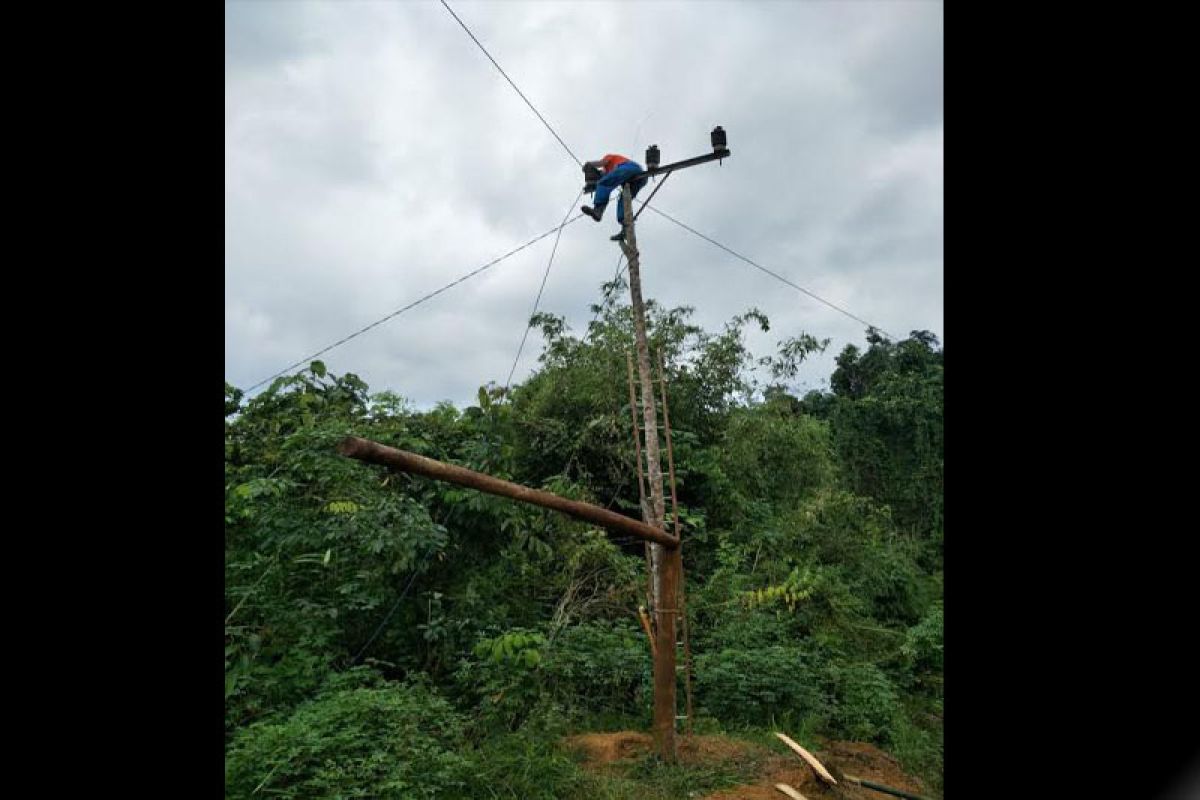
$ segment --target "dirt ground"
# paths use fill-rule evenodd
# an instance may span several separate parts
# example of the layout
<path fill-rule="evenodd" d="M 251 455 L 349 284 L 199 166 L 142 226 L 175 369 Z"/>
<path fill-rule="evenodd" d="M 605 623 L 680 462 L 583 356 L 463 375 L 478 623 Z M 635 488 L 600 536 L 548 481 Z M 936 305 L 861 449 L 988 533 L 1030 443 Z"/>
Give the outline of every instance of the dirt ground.
<path fill-rule="evenodd" d="M 780 744 L 781 752 L 769 751 L 755 744 L 717 736 L 680 737 L 679 750 L 681 763 L 689 764 L 736 760 L 753 757 L 760 758 L 764 764 L 759 780 L 706 795 L 702 800 L 782 800 L 785 796 L 774 787 L 776 783 L 788 784 L 810 800 L 885 800 L 892 796 L 850 784 L 842 778 L 847 774 L 917 794 L 925 794 L 926 790 L 920 780 L 905 773 L 895 759 L 870 744 L 833 741 L 827 742 L 812 753 L 839 782 L 837 786 L 826 786 L 805 762 Z M 630 731 L 582 734 L 570 737 L 565 742 L 567 746 L 584 754 L 586 767 L 602 769 L 626 759 L 635 758 L 653 752 L 653 738 L 648 734 Z"/>

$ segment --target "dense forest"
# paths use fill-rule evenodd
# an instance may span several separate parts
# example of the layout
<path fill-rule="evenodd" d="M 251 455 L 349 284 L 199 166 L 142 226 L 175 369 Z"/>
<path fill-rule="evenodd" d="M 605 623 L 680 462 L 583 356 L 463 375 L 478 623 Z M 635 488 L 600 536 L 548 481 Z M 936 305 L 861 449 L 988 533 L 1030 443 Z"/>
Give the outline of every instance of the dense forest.
<path fill-rule="evenodd" d="M 417 410 L 395 391 L 375 392 L 352 374 L 334 375 L 319 361 L 249 400 L 225 385 L 225 716 L 227 797 L 360 797 L 651 798 L 697 797 L 743 781 L 751 766 L 660 765 L 648 754 L 623 771 L 588 771 L 562 742 L 571 733 L 649 729 L 652 661 L 636 609 L 646 601 L 645 546 L 543 509 L 367 465 L 336 454 L 338 440 L 349 433 L 636 516 L 640 515 L 625 360 L 634 343 L 630 310 L 612 284 L 587 331 L 574 333 L 553 314 L 533 318 L 545 342 L 537 371 L 510 390 L 480 387 L 476 405 Z M 651 351 L 661 351 L 669 387 L 693 665 L 694 731 L 762 743 L 780 729 L 812 748 L 828 740 L 873 743 L 923 780 L 928 796 L 941 797 L 943 689 L 943 351 L 934 335 L 920 330 L 897 342 L 868 330 L 866 349 L 844 346 L 825 392 L 793 390 L 808 358 L 831 344 L 808 335 L 785 338 L 771 355 L 753 355 L 745 342 L 748 325 L 769 329 L 768 318 L 752 309 L 712 332 L 693 324 L 691 309 L 647 306 Z"/>

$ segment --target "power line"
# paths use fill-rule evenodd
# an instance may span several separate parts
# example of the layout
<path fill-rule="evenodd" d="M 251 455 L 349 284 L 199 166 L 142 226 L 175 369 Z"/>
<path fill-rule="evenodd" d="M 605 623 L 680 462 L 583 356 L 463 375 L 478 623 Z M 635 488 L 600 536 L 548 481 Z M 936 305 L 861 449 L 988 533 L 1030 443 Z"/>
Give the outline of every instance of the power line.
<path fill-rule="evenodd" d="M 512 87 L 530 108 L 578 165 L 582 164 L 581 160 L 575 155 L 528 99 L 505 72 L 465 24 L 444 0 L 440 0 L 443 5 Z"/>
<path fill-rule="evenodd" d="M 661 186 L 659 185 L 635 215 L 635 219 L 647 207 L 671 221 L 769 275 L 846 316 L 870 328 L 878 330 L 893 339 L 898 338 L 886 330 L 865 320 L 761 265 L 653 207 L 649 206 L 649 201 Z M 443 5 L 512 87 L 542 122 L 577 164 L 583 163 L 570 149 L 479 41 L 465 24 L 450 7 L 445 0 L 440 0 Z"/>
<path fill-rule="evenodd" d="M 886 330 L 865 320 L 789 280 L 783 276 L 762 266 L 719 242 L 703 234 L 662 211 L 647 204 L 642 204 L 658 214 L 743 261 L 848 317 L 872 329 L 879 330 L 893 340 L 898 338 Z"/>
<path fill-rule="evenodd" d="M 895 341 L 897 337 L 881 327 L 873 324 L 802 287 L 775 272 L 760 265 L 755 262 L 654 207 L 650 206 L 649 202 L 654 196 L 653 191 L 647 201 L 638 201 L 642 206 L 635 215 L 635 219 L 647 208 L 664 217 L 683 228 L 773 277 L 860 323 L 885 334 Z M 618 269 L 613 278 L 614 283 L 623 271 L 622 264 L 623 253 L 618 260 Z M 599 317 L 598 311 L 592 319 L 593 325 Z M 604 299 L 609 298 L 609 293 L 605 291 Z"/>
<path fill-rule="evenodd" d="M 618 279 L 624 270 L 623 262 L 624 256 L 623 251 L 618 258 L 617 266 L 612 279 L 607 284 L 600 303 L 597 307 L 593 317 L 584 336 L 583 341 L 586 342 L 591 333 L 591 329 L 598 319 L 604 305 L 611 297 Z"/>
<path fill-rule="evenodd" d="M 576 221 L 584 215 L 580 214 L 564 224 L 551 229 L 505 254 L 440 288 L 399 309 L 326 347 L 306 357 L 246 389 L 246 393 L 290 371 L 378 326 L 400 314 L 428 300 L 466 280 L 490 268 L 557 231 L 561 233 L 562 228 Z"/>
<path fill-rule="evenodd" d="M 247 393 L 276 378 L 343 344 L 375 327 L 494 265 L 554 232 L 555 228 L 486 265 L 429 294 L 356 332 L 262 380 L 245 390 Z M 530 108 L 567 152 L 577 165 L 583 164 L 500 66 L 478 39 L 445 1 L 441 0 L 443 5 L 512 87 Z M 577 220 L 578 216 L 558 226 L 557 230 L 560 235 L 563 227 Z"/>
<path fill-rule="evenodd" d="M 398 608 L 412 586 L 418 574 L 422 572 L 435 551 L 431 550 L 426 554 L 421 567 L 414 570 L 403 590 L 383 620 L 376 628 L 373 634 L 352 659 L 351 664 L 355 664 L 367 649 L 374 641 Z"/>
<path fill-rule="evenodd" d="M 582 188 L 571 202 L 560 226 L 548 262 L 533 308 L 524 330 L 523 336 L 505 385 L 505 395 L 506 395 L 521 354 L 525 345 L 529 331 L 532 326 L 532 319 L 536 315 L 549 274 L 553 264 L 562 228 L 566 225 L 572 211 L 583 193 Z"/>

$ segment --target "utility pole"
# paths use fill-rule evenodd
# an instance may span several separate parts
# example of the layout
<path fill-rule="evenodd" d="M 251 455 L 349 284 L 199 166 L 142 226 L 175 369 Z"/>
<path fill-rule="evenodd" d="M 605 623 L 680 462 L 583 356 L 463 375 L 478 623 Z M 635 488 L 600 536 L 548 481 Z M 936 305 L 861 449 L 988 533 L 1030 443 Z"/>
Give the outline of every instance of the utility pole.
<path fill-rule="evenodd" d="M 675 735 L 676 709 L 676 626 L 678 586 L 681 562 L 679 544 L 667 550 L 660 544 L 651 542 L 653 612 L 655 619 L 653 734 L 658 755 L 668 764 L 677 761 Z M 637 247 L 631 191 L 627 184 L 622 186 L 621 201 L 623 206 L 624 238 L 621 244 L 629 265 L 629 277 L 638 369 L 641 387 L 643 428 L 645 437 L 646 470 L 650 489 L 649 518 L 644 521 L 654 529 L 664 530 L 665 504 L 656 408 L 646 331 L 644 303 L 641 290 L 639 253 Z"/>
<path fill-rule="evenodd" d="M 677 705 L 676 642 L 676 622 L 681 613 L 680 586 L 682 573 L 681 540 L 676 539 L 675 544 L 666 546 L 651 541 L 651 591 L 655 623 L 653 733 L 657 752 L 664 762 L 673 763 L 677 760 L 675 730 Z M 643 505 L 644 521 L 652 528 L 665 532 L 665 503 L 657 418 L 640 275 L 640 255 L 637 245 L 631 190 L 628 182 L 621 186 L 621 197 L 624 235 L 620 245 L 628 261 L 630 288 L 638 371 L 641 386 L 644 445 L 637 454 L 645 453 L 650 502 Z M 664 181 L 673 171 L 730 156 L 725 131 L 718 125 L 710 135 L 713 153 L 660 167 L 660 151 L 656 144 L 646 150 L 646 170 L 635 177 L 664 176 Z M 585 189 L 594 188 L 599 176 L 585 165 Z"/>

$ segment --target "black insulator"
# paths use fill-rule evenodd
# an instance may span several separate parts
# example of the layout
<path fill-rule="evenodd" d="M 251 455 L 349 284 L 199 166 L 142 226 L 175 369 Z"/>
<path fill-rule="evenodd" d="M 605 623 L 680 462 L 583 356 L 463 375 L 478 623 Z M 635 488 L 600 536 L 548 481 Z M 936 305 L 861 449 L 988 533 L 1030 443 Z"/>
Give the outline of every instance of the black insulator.
<path fill-rule="evenodd" d="M 711 141 L 714 151 L 722 150 L 727 148 L 727 140 L 725 131 L 721 126 L 717 126 L 710 134 Z"/>
<path fill-rule="evenodd" d="M 585 184 L 584 191 L 591 194 L 595 189 L 597 183 L 602 176 L 601 169 L 590 163 L 585 163 L 583 170 L 585 177 Z"/>
<path fill-rule="evenodd" d="M 661 154 L 657 145 L 651 145 L 646 151 L 646 165 L 648 169 L 653 169 L 659 166 Z"/>

